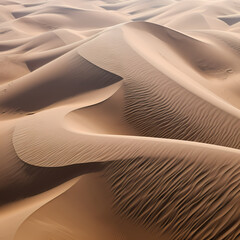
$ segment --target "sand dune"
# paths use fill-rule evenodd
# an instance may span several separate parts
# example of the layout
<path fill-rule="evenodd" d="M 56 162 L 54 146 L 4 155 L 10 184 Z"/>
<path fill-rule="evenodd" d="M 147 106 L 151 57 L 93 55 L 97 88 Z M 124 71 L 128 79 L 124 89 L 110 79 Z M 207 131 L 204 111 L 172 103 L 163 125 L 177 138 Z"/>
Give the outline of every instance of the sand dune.
<path fill-rule="evenodd" d="M 88 240 L 133 239 L 165 240 L 240 239 L 240 84 L 240 27 L 239 22 L 240 2 L 233 0 L 196 1 L 182 0 L 120 0 L 79 1 L 73 0 L 50 1 L 4 0 L 0 3 L 0 205 L 0 240 L 84 239 Z"/>
<path fill-rule="evenodd" d="M 23 224 L 16 235 L 17 239 L 31 238 L 34 232 L 38 232 L 39 239 L 49 236 L 56 238 L 60 235 L 72 239 L 78 239 L 87 235 L 89 239 L 96 239 L 100 233 L 99 239 L 106 237 L 119 239 L 123 238 L 137 239 L 147 237 L 151 239 L 166 239 L 170 238 L 177 239 L 192 237 L 196 239 L 221 235 L 226 232 L 224 236 L 230 239 L 238 234 L 239 197 L 238 164 L 239 152 L 235 156 L 231 153 L 218 151 L 214 152 L 204 150 L 204 154 L 198 153 L 195 159 L 191 154 L 184 158 L 180 155 L 174 158 L 168 157 L 162 152 L 161 159 L 143 157 L 126 160 L 115 161 L 107 166 L 106 170 L 96 177 L 83 177 L 87 180 L 80 180 L 76 186 L 36 212 Z M 82 203 L 89 195 L 93 199 L 98 199 L 97 206 L 92 202 Z M 87 228 L 96 224 L 96 232 L 92 233 Z M 76 215 L 72 205 L 79 209 L 80 215 Z M 108 204 L 113 204 L 113 209 L 109 212 Z M 85 186 L 89 189 L 84 191 L 84 187 L 80 187 L 85 182 Z M 214 224 L 218 230 L 213 231 L 212 224 Z M 137 232 L 139 225 L 143 227 L 141 231 Z M 64 209 L 65 202 L 71 203 Z M 46 219 L 46 214 L 50 215 L 50 219 Z M 173 149 L 169 153 L 175 153 Z M 86 209 L 82 210 L 82 204 Z M 137 234 L 141 233 L 141 237 Z M 131 232 L 128 227 L 131 227 Z"/>

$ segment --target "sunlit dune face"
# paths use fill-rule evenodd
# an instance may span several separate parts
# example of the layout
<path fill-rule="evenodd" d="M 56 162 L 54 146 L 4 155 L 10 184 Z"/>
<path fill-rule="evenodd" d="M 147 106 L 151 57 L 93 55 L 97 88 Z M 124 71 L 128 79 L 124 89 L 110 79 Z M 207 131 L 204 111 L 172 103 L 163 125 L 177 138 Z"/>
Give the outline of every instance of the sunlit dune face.
<path fill-rule="evenodd" d="M 0 240 L 161 240 L 236 240 L 240 238 L 240 86 L 240 2 L 236 0 L 191 1 L 187 0 L 102 0 L 98 1 L 80 0 L 36 0 L 1 0 L 0 7 Z"/>

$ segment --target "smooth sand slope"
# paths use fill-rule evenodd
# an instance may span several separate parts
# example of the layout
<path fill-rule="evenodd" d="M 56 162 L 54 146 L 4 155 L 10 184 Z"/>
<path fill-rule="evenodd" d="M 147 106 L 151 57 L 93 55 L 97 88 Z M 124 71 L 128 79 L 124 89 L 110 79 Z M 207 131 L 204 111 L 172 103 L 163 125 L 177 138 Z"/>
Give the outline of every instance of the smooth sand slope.
<path fill-rule="evenodd" d="M 163 1 L 149 0 L 111 1 L 65 0 L 57 1 L 3 0 L 0 4 L 0 203 L 0 240 L 61 240 L 113 240 L 158 240 L 240 239 L 240 34 L 240 1 L 215 0 L 210 1 L 170 0 Z"/>

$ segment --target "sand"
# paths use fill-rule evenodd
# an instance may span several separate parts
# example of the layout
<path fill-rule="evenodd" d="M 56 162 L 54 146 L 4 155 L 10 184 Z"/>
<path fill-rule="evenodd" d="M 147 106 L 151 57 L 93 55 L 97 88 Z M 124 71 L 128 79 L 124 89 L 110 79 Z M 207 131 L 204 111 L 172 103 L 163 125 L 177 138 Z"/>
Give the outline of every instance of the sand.
<path fill-rule="evenodd" d="M 165 240 L 240 239 L 240 15 L 240 2 L 235 0 L 192 1 L 188 0 L 120 0 L 58 0 L 39 0 L 33 2 L 29 0 L 1 0 L 0 5 L 0 206 L 0 240 L 143 240 Z"/>

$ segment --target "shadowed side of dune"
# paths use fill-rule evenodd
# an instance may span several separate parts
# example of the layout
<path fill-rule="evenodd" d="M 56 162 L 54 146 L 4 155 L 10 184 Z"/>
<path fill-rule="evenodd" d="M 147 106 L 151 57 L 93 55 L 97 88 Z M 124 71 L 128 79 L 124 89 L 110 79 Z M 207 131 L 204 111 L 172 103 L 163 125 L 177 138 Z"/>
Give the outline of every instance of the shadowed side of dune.
<path fill-rule="evenodd" d="M 74 52 L 70 52 L 62 57 L 23 77 L 12 82 L 11 85 L 3 86 L 5 94 L 0 95 L 0 108 L 8 111 L 8 109 L 26 112 L 38 110 L 58 102 L 85 92 L 102 88 L 114 84 L 122 79 L 118 76 L 102 69 L 89 62 Z"/>
<path fill-rule="evenodd" d="M 16 161 L 14 165 L 12 165 L 8 172 L 9 176 L 5 177 L 0 177 L 0 180 L 4 182 L 7 181 L 7 183 L 2 186 L 1 183 L 0 194 L 0 206 L 19 200 L 39 194 L 57 186 L 69 180 L 82 175 L 94 172 L 100 171 L 103 167 L 102 163 L 88 163 L 76 165 L 62 167 L 56 168 L 45 168 L 32 166 L 27 164 L 23 162 L 19 159 L 19 161 Z"/>
<path fill-rule="evenodd" d="M 0 172 L 1 173 L 0 180 L 0 206 L 19 200 L 36 195 L 59 185 L 71 179 L 79 176 L 85 174 L 100 171 L 104 166 L 100 163 L 90 163 L 74 165 L 64 167 L 50 168 L 38 167 L 31 165 L 25 163 L 15 155 L 14 150 L 9 143 L 8 147 L 8 151 L 4 150 L 8 153 L 7 163 L 5 159 L 0 159 L 2 166 Z M 5 137 L 5 142 L 9 141 Z"/>
<path fill-rule="evenodd" d="M 218 18 L 223 21 L 229 25 L 230 25 L 230 26 L 235 24 L 239 22 L 240 22 L 240 15 L 238 14 L 234 14 L 236 15 L 229 15 Z"/>
<path fill-rule="evenodd" d="M 64 167 L 49 168 L 39 167 L 25 163 L 17 156 L 12 143 L 11 136 L 12 138 L 13 129 L 6 126 L 4 130 L 1 129 L 0 159 L 1 168 L 0 169 L 0 206 L 19 200 L 33 196 L 46 191 L 63 183 L 71 179 L 79 176 L 85 174 L 99 171 L 99 170 L 103 169 L 103 165 L 100 163 L 91 163 L 71 165 Z"/>
<path fill-rule="evenodd" d="M 46 51 L 40 52 L 36 52 L 29 54 L 25 55 L 23 58 L 23 60 L 26 64 L 29 70 L 32 72 L 41 67 L 58 58 L 77 47 L 78 46 L 84 43 L 84 39 L 83 41 L 75 42 L 71 44 L 54 49 Z"/>

